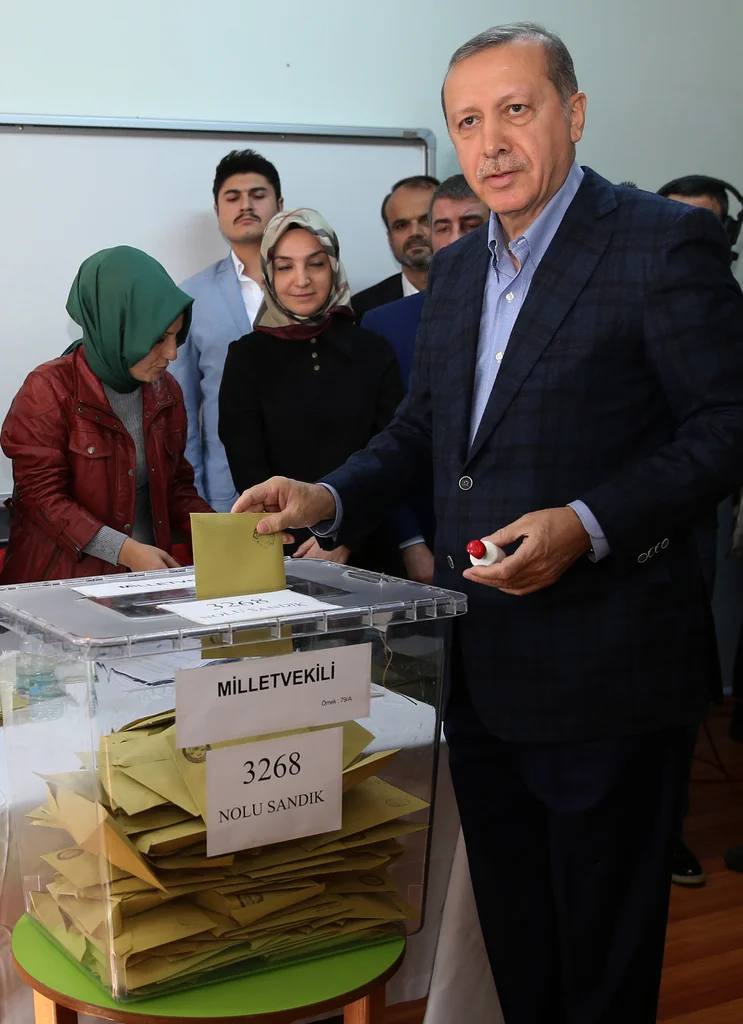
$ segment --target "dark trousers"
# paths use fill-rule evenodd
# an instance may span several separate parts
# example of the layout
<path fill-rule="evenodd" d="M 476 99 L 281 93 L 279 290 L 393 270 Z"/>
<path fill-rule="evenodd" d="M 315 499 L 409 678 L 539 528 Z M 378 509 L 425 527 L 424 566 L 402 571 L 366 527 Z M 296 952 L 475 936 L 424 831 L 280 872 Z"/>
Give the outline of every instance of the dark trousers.
<path fill-rule="evenodd" d="M 584 742 L 534 743 L 501 741 L 483 729 L 462 687 L 457 686 L 447 711 L 446 729 L 452 774 L 460 812 L 481 925 L 506 1024 L 655 1024 L 669 901 L 672 837 L 689 771 L 687 729 Z"/>

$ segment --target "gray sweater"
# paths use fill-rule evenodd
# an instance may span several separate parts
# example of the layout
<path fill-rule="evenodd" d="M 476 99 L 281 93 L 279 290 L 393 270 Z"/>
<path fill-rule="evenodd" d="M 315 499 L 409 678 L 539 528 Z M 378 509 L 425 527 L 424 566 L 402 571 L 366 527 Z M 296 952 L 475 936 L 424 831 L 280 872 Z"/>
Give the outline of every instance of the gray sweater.
<path fill-rule="evenodd" d="M 142 543 L 151 545 L 155 543 L 144 440 L 143 417 L 143 400 L 141 387 L 130 393 L 119 393 L 104 384 L 104 390 L 114 413 L 118 416 L 134 442 L 136 451 L 135 476 L 136 488 L 135 511 L 131 538 Z M 86 554 L 100 558 L 117 566 L 122 546 L 128 535 L 104 525 L 84 549 Z"/>

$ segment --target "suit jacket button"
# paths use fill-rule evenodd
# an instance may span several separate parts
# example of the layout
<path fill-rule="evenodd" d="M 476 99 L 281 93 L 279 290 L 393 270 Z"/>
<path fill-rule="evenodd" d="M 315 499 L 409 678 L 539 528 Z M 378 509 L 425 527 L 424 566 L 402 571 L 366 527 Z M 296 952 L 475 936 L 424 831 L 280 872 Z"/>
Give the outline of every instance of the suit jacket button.
<path fill-rule="evenodd" d="M 664 550 L 668 547 L 669 543 L 669 539 L 665 538 L 661 543 L 661 549 Z"/>
<path fill-rule="evenodd" d="M 648 554 L 644 552 L 639 555 L 637 559 L 638 563 L 642 564 L 646 562 L 648 558 Z"/>
<path fill-rule="evenodd" d="M 473 481 L 471 477 L 465 475 L 460 478 L 458 482 L 460 489 L 464 491 L 467 491 L 471 489 L 473 485 Z"/>
<path fill-rule="evenodd" d="M 133 477 L 135 474 L 135 470 L 133 469 L 129 469 L 128 472 L 128 476 Z"/>
<path fill-rule="evenodd" d="M 96 447 L 91 445 L 87 449 L 88 454 L 93 455 L 96 453 Z"/>
<path fill-rule="evenodd" d="M 132 525 L 127 523 L 124 527 L 124 531 L 128 533 L 132 531 Z"/>
<path fill-rule="evenodd" d="M 454 569 L 455 567 L 454 559 L 451 555 L 447 555 L 446 557 L 447 563 L 450 569 Z"/>
<path fill-rule="evenodd" d="M 650 558 L 654 557 L 655 553 L 655 549 L 651 547 L 648 551 L 647 553 L 647 557 Z"/>

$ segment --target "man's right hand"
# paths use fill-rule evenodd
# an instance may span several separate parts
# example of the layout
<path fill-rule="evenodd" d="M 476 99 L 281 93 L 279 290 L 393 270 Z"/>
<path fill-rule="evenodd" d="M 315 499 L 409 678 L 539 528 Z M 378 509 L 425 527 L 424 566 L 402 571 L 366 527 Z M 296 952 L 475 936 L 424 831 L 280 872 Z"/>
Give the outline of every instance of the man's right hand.
<path fill-rule="evenodd" d="M 118 557 L 118 562 L 135 572 L 179 567 L 179 563 L 165 551 L 156 547 L 138 542 L 128 537 L 124 542 Z"/>
<path fill-rule="evenodd" d="M 275 476 L 264 482 L 244 491 L 232 508 L 232 513 L 253 512 L 267 512 L 266 517 L 258 522 L 256 529 L 258 533 L 267 534 L 313 526 L 322 521 L 335 519 L 336 513 L 335 499 L 327 488 L 318 484 L 310 484 L 279 476 Z"/>

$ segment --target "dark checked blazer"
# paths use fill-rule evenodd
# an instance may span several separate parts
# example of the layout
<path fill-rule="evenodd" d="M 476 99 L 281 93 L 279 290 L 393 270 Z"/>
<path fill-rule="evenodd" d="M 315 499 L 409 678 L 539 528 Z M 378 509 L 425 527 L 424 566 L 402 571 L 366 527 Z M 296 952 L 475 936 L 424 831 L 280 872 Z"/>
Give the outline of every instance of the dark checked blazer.
<path fill-rule="evenodd" d="M 340 542 L 408 495 L 433 464 L 436 521 L 436 583 L 468 593 L 469 611 L 455 628 L 453 686 L 466 685 L 481 719 L 497 736 L 519 740 L 566 740 L 638 733 L 693 723 L 703 708 L 712 659 L 710 620 L 692 529 L 743 477 L 743 296 L 729 269 L 729 245 L 713 215 L 638 190 L 616 187 L 587 168 L 581 185 L 537 271 L 514 329 L 473 446 L 468 443 L 474 374 L 484 287 L 489 265 L 486 225 L 440 252 L 432 263 L 409 392 L 389 427 L 325 480 L 338 490 L 344 506 Z M 555 585 L 529 596 L 515 597 L 463 580 L 466 543 L 535 510 L 564 505 L 581 498 L 598 518 L 612 551 L 598 564 L 582 557 Z"/>

